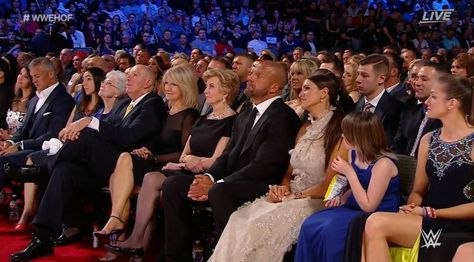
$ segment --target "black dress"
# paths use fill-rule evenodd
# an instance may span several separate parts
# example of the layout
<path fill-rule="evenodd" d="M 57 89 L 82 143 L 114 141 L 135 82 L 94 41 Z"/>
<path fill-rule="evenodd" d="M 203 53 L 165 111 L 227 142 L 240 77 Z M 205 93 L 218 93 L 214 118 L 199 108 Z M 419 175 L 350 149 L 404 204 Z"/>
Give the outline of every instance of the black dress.
<path fill-rule="evenodd" d="M 146 160 L 132 154 L 134 180 L 136 185 L 141 185 L 145 174 L 149 172 L 161 170 L 159 169 L 168 162 L 178 162 L 182 151 L 183 150 L 188 138 L 191 133 L 191 129 L 199 115 L 199 112 L 195 109 L 189 108 L 175 114 L 167 116 L 161 132 L 157 137 L 146 146 L 153 154 Z"/>
<path fill-rule="evenodd" d="M 219 141 L 222 137 L 230 137 L 231 135 L 233 122 L 235 118 L 235 114 L 234 116 L 230 116 L 220 120 L 215 120 L 207 119 L 207 116 L 203 116 L 198 119 L 193 127 L 191 132 L 190 147 L 191 154 L 198 157 L 210 157 L 213 155 L 217 145 Z M 191 172 L 186 170 L 162 170 L 161 172 L 166 176 L 183 174 L 187 174 L 191 175 Z"/>
<path fill-rule="evenodd" d="M 423 198 L 422 206 L 428 206 L 438 209 L 447 208 L 472 202 L 463 193 L 463 188 L 474 179 L 474 163 L 471 159 L 471 153 L 474 141 L 474 133 L 460 140 L 450 143 L 445 142 L 440 139 L 440 129 L 434 131 L 430 142 L 428 159 L 426 165 L 426 170 L 429 180 L 429 186 L 428 190 Z M 458 246 L 466 242 L 474 241 L 474 220 L 458 220 L 434 219 L 423 216 L 422 230 L 420 239 L 418 261 L 451 261 Z"/>

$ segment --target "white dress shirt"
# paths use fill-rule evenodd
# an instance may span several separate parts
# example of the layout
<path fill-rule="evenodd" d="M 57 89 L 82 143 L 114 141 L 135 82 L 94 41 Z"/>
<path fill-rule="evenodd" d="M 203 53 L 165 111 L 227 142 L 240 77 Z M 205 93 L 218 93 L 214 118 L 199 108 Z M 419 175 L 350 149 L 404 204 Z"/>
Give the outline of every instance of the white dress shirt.
<path fill-rule="evenodd" d="M 38 100 L 35 106 L 35 110 L 34 113 L 37 113 L 41 108 L 44 104 L 47 99 L 53 91 L 59 84 L 59 82 L 56 82 L 56 83 L 41 91 L 36 91 L 36 94 L 39 99 Z"/>

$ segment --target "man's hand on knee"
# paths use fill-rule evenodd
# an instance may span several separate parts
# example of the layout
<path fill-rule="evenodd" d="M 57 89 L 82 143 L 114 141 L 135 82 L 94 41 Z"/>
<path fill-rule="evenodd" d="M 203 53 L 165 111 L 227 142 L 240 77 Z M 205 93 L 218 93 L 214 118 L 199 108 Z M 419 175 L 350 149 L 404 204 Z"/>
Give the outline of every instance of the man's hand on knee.
<path fill-rule="evenodd" d="M 207 196 L 210 189 L 214 184 L 211 179 L 207 176 L 203 175 L 196 175 L 194 180 L 190 187 L 189 191 L 188 192 L 188 197 L 195 201 L 207 201 Z"/>

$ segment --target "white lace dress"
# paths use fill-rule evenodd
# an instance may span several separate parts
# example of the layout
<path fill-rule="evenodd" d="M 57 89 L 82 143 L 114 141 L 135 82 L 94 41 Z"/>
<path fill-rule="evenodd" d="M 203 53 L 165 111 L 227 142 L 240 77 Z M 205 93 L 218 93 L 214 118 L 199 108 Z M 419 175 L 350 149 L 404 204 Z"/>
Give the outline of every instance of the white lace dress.
<path fill-rule="evenodd" d="M 26 114 L 26 112 L 13 111 L 10 109 L 9 108 L 7 114 L 6 118 L 6 122 L 7 122 L 10 134 L 13 134 L 19 129 L 23 126 L 23 124 Z"/>
<path fill-rule="evenodd" d="M 246 261 L 251 262 L 257 262 L 261 261 L 268 262 L 280 262 L 285 254 L 297 240 L 302 223 L 305 219 L 316 211 L 322 208 L 322 200 L 308 198 L 291 200 L 279 203 L 267 202 L 265 195 L 251 203 L 244 205 L 232 214 L 215 249 L 214 253 L 209 261 L 221 262 L 225 261 L 240 262 Z M 306 133 L 302 136 L 292 152 L 290 162 L 293 168 L 294 177 L 290 185 L 292 192 L 300 192 L 312 186 L 317 185 L 323 182 L 326 174 L 324 166 L 325 157 L 323 131 L 333 114 L 332 110 L 317 120 L 313 120 Z"/>

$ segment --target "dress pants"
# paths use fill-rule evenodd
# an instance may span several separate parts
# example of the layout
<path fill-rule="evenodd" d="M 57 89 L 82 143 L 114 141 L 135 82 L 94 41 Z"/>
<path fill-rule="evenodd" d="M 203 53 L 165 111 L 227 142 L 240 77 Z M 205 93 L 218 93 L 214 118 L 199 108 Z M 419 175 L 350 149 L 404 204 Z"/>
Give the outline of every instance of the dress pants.
<path fill-rule="evenodd" d="M 61 233 L 61 225 L 65 222 L 72 226 L 71 219 L 75 219 L 72 210 L 77 210 L 79 206 L 71 204 L 81 197 L 79 194 L 84 193 L 83 189 L 88 188 L 99 188 L 108 184 L 108 180 L 114 169 L 117 159 L 122 151 L 117 147 L 106 141 L 100 138 L 99 133 L 91 129 L 87 128 L 82 131 L 78 140 L 65 143 L 59 152 L 52 166 L 52 172 L 51 177 L 39 207 L 37 215 L 32 223 L 35 225 L 48 228 L 52 234 L 57 235 Z M 70 219 L 65 218 L 65 210 L 69 215 Z"/>
<path fill-rule="evenodd" d="M 2 190 L 4 186 L 8 183 L 9 179 L 6 175 L 4 171 L 4 166 L 6 163 L 10 163 L 20 165 L 24 165 L 26 162 L 26 158 L 31 152 L 35 152 L 32 150 L 22 150 L 24 151 L 20 151 L 8 154 L 5 155 L 0 157 L 0 191 Z"/>
<path fill-rule="evenodd" d="M 165 228 L 165 255 L 172 258 L 176 261 L 187 261 L 191 257 L 192 245 L 191 233 L 192 231 L 192 206 L 197 203 L 187 197 L 188 191 L 195 177 L 188 175 L 177 175 L 168 177 L 164 182 L 162 189 L 162 201 L 164 206 Z M 237 182 L 227 182 L 215 184 L 209 192 L 209 203 L 212 209 L 217 231 L 219 237 L 223 230 L 230 216 L 239 206 L 248 201 L 251 201 L 267 192 L 268 188 L 268 184 L 254 181 L 239 181 Z"/>

